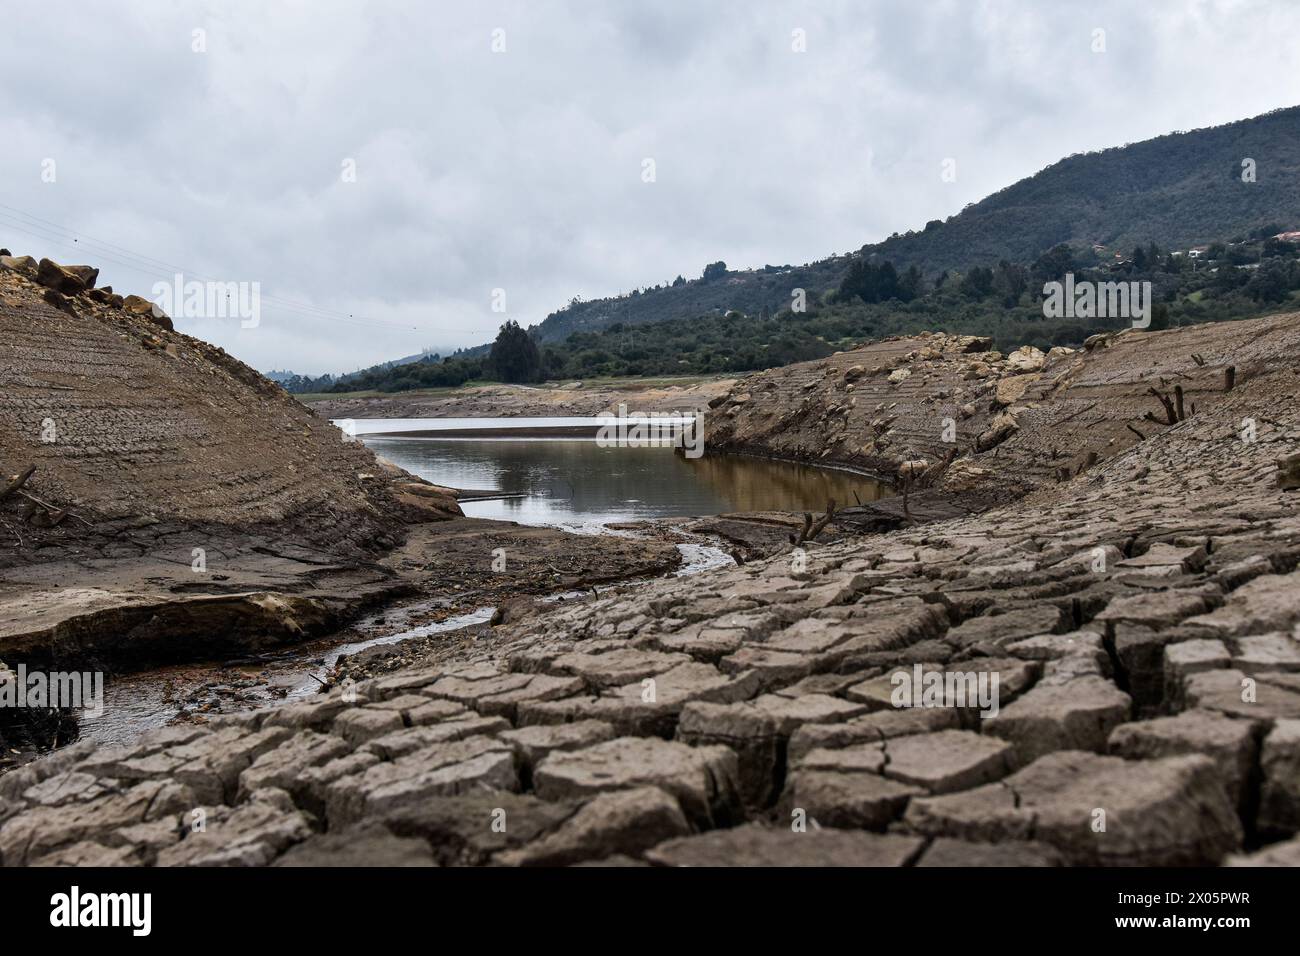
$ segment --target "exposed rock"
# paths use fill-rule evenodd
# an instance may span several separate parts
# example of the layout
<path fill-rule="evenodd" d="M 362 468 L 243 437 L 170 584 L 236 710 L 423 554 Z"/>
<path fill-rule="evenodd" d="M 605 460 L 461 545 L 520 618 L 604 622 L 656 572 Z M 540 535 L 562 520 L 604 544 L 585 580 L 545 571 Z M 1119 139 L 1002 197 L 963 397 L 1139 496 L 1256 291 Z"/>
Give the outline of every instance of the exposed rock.
<path fill-rule="evenodd" d="M 38 283 L 64 295 L 76 295 L 86 291 L 90 287 L 82 276 L 73 268 L 63 267 L 49 259 L 42 258 L 39 263 L 35 279 Z"/>
<path fill-rule="evenodd" d="M 1031 346 L 1023 346 L 1007 356 L 1006 363 L 1009 368 L 1017 372 L 1035 372 L 1041 370 L 1046 362 L 1046 356 L 1038 349 Z"/>
<path fill-rule="evenodd" d="M 1021 400 L 1032 385 L 1042 377 L 1038 374 L 1027 374 L 1008 377 L 998 381 L 995 392 L 995 401 L 1002 406 L 1010 406 Z"/>

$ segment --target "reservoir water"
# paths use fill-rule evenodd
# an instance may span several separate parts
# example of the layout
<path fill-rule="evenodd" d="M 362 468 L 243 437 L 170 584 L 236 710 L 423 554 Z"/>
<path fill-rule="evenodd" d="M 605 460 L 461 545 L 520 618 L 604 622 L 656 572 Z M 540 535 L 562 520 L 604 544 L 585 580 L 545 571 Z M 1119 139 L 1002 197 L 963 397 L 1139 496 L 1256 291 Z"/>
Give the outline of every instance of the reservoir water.
<path fill-rule="evenodd" d="M 590 438 L 514 437 L 471 438 L 411 437 L 365 435 L 363 439 L 376 453 L 435 484 L 513 496 L 482 500 L 462 499 L 462 509 L 470 516 L 567 527 L 672 517 L 697 516 L 746 511 L 823 511 L 830 499 L 840 508 L 890 495 L 890 488 L 859 474 L 741 456 L 682 457 L 668 447 L 607 447 Z"/>

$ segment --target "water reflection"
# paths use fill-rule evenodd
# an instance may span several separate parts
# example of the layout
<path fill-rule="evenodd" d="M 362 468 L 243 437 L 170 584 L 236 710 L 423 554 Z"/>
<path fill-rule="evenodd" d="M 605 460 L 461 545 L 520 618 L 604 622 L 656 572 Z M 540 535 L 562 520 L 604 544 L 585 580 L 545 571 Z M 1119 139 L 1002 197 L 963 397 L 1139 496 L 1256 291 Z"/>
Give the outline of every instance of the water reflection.
<path fill-rule="evenodd" d="M 467 515 L 517 521 L 521 523 L 572 526 L 741 511 L 822 511 L 830 498 L 840 507 L 878 499 L 891 491 L 866 477 L 800 465 L 736 456 L 718 456 L 689 460 L 674 454 L 671 449 L 648 447 L 602 447 L 592 440 L 529 438 L 470 439 L 369 437 L 364 439 L 377 453 L 429 481 L 459 488 L 523 494 L 527 497 L 463 503 Z"/>

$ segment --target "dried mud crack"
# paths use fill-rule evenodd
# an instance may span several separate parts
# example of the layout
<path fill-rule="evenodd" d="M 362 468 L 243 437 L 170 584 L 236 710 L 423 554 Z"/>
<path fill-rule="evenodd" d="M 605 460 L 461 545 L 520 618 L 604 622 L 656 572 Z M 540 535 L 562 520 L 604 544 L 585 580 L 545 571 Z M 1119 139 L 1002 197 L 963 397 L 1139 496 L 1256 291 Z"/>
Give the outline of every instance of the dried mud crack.
<path fill-rule="evenodd" d="M 428 660 L 295 704 L 158 732 L 127 748 L 75 745 L 0 777 L 0 859 L 4 864 L 227 865 L 401 864 L 406 865 L 1202 865 L 1300 862 L 1300 518 L 1296 512 L 1300 314 L 1237 323 L 1097 338 L 1084 351 L 996 356 L 981 340 L 943 335 L 890 340 L 820 362 L 766 372 L 736 384 L 709 415 L 708 446 L 844 464 L 902 478 L 910 495 L 837 514 L 838 538 L 687 578 L 657 580 L 508 620 L 471 657 Z M 1186 414 L 1169 424 L 1155 396 L 1181 386 Z M 927 691 L 899 707 L 898 687 L 914 681 Z M 186 825 L 196 807 L 207 812 L 204 833 Z"/>

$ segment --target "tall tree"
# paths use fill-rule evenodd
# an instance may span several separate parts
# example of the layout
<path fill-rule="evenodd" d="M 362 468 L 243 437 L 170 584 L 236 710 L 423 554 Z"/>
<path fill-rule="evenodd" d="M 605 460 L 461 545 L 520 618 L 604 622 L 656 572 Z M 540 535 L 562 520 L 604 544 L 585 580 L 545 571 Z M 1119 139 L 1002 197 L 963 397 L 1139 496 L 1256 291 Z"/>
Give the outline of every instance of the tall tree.
<path fill-rule="evenodd" d="M 489 354 L 488 367 L 498 380 L 511 383 L 530 382 L 538 380 L 541 366 L 541 356 L 533 338 L 513 320 L 509 320 L 501 326 Z"/>

